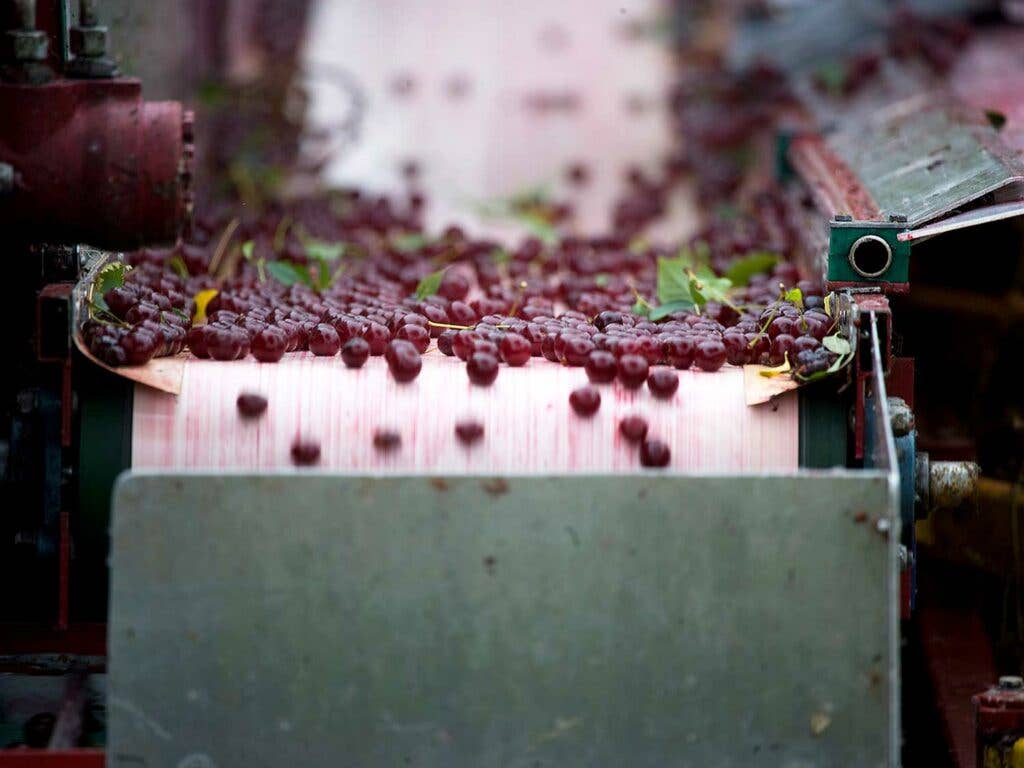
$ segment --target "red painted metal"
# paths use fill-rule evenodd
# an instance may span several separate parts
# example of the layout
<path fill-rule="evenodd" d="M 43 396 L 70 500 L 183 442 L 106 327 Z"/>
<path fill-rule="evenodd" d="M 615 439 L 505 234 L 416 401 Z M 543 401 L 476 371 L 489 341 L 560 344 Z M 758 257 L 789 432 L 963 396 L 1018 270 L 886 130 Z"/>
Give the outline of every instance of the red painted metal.
<path fill-rule="evenodd" d="M 58 612 L 57 627 L 58 631 L 67 631 L 69 627 L 71 536 L 68 509 L 62 509 L 60 513 L 59 555 L 58 594 Z"/>
<path fill-rule="evenodd" d="M 146 242 L 175 240 L 190 208 L 187 159 L 192 154 L 185 140 L 184 114 L 180 102 L 142 102 L 141 83 L 132 77 L 106 80 L 60 80 L 41 86 L 0 84 L 0 115 L 16 116 L 0 122 L 0 160 L 15 167 L 15 191 L 0 204 L 0 227 L 7 237 L 24 242 L 83 243 L 114 249 L 130 249 Z"/>
<path fill-rule="evenodd" d="M 914 405 L 914 358 L 893 356 L 891 360 L 889 373 L 886 382 L 887 392 L 889 396 L 902 398 L 913 411 Z"/>
<path fill-rule="evenodd" d="M 993 751 L 1001 757 L 1012 751 L 1014 742 L 1024 737 L 1024 687 L 1018 687 L 1021 683 L 1020 679 L 1006 678 L 1013 685 L 1004 685 L 1003 681 L 974 696 L 972 700 L 975 716 L 977 765 L 982 766 L 986 764 L 984 757 L 986 751 Z M 1011 764 L 1003 761 L 999 764 Z"/>
<path fill-rule="evenodd" d="M 105 759 L 105 751 L 100 749 L 76 749 L 54 750 L 28 749 L 13 749 L 9 750 L 0 750 L 0 768 L 103 768 Z"/>
<path fill-rule="evenodd" d="M 70 624 L 65 632 L 49 626 L 35 623 L 0 623 L 0 655 L 29 654 L 63 654 L 89 656 L 106 656 L 107 651 L 106 634 L 107 626 L 103 623 L 86 623 Z"/>
<path fill-rule="evenodd" d="M 972 696 L 990 685 L 996 678 L 996 667 L 989 641 L 980 617 L 976 612 L 924 606 L 918 611 L 923 649 L 934 691 L 936 707 L 942 720 L 951 756 L 957 768 L 974 768 L 976 758 L 974 717 L 972 703 Z"/>
<path fill-rule="evenodd" d="M 820 134 L 808 133 L 792 138 L 787 158 L 807 185 L 820 209 L 831 216 L 846 214 L 859 221 L 878 220 L 881 214 L 877 203 L 855 174 L 831 148 Z"/>

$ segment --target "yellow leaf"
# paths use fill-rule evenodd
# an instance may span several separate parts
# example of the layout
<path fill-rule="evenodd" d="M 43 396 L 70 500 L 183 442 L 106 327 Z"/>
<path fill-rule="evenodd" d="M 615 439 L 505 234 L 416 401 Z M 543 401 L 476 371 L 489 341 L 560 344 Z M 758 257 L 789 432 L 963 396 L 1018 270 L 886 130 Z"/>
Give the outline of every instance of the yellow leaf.
<path fill-rule="evenodd" d="M 771 378 L 782 374 L 787 373 L 792 369 L 788 359 L 788 353 L 786 353 L 783 364 L 775 367 L 765 367 L 759 372 L 762 377 Z"/>
<path fill-rule="evenodd" d="M 219 292 L 217 289 L 205 289 L 194 296 L 195 308 L 195 312 L 192 320 L 193 324 L 198 324 L 204 322 L 206 318 L 206 309 L 209 303 Z"/>

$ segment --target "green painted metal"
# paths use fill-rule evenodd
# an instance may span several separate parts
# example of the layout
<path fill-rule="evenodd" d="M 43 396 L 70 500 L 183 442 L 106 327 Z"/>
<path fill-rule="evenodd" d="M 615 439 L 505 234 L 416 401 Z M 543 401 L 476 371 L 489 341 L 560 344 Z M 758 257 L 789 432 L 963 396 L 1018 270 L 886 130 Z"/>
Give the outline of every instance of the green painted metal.
<path fill-rule="evenodd" d="M 909 266 L 911 247 L 909 242 L 900 242 L 897 238 L 898 233 L 907 230 L 907 223 L 897 223 L 832 220 L 830 224 L 828 256 L 826 276 L 829 282 L 904 283 L 909 282 Z M 862 276 L 853 269 L 849 260 L 850 251 L 859 238 L 872 235 L 882 238 L 890 247 L 892 254 L 892 263 L 881 276 L 869 278 Z"/>
<path fill-rule="evenodd" d="M 106 617 L 108 584 L 107 557 L 109 550 L 109 534 L 112 491 L 117 477 L 131 465 L 131 440 L 134 382 L 107 372 L 78 355 L 76 359 L 76 382 L 79 416 L 78 506 L 72 518 L 72 531 L 76 545 L 73 604 L 75 619 L 101 621 Z"/>
<path fill-rule="evenodd" d="M 320 473 L 128 475 L 118 486 L 114 508 L 108 707 L 110 765 L 233 765 L 511 767 L 780 765 L 878 766 L 898 764 L 898 564 L 895 539 L 879 531 L 899 527 L 890 473 L 838 471 L 782 476 L 695 477 L 660 474 L 496 478 L 343 476 Z"/>
<path fill-rule="evenodd" d="M 792 142 L 793 134 L 791 130 L 781 129 L 776 134 L 774 146 L 774 161 L 775 177 L 778 182 L 785 183 L 791 180 L 795 177 L 795 172 L 789 160 L 788 154 L 790 146 Z"/>
<path fill-rule="evenodd" d="M 975 114 L 928 94 L 919 95 L 885 106 L 876 106 L 870 113 L 847 116 L 844 128 L 828 138 L 829 145 L 856 175 L 880 208 L 882 222 L 894 215 L 904 215 L 910 228 L 936 219 L 993 193 L 1024 181 L 1024 164 L 1018 156 L 1001 142 L 997 133 L 980 112 Z"/>
<path fill-rule="evenodd" d="M 836 386 L 834 382 L 826 381 L 800 388 L 799 393 L 799 462 L 802 469 L 825 469 L 846 466 L 848 459 L 848 449 L 849 431 L 848 426 L 849 398 L 836 393 Z"/>

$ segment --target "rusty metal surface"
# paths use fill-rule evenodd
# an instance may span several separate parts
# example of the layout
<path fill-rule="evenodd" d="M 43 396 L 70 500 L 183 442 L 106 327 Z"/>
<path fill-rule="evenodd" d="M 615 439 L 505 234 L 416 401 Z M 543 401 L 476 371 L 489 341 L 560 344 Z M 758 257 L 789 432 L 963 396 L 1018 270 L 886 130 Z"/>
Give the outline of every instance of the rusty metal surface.
<path fill-rule="evenodd" d="M 889 472 L 839 471 L 769 476 L 473 476 L 389 477 L 286 472 L 258 475 L 134 474 L 117 487 L 112 535 L 111 647 L 108 702 L 110 765 L 210 765 L 330 765 L 389 766 L 659 766 L 765 765 L 896 766 L 899 740 L 896 530 Z"/>
<path fill-rule="evenodd" d="M 1014 194 L 1024 180 L 1024 166 L 1016 153 L 1001 143 L 997 133 L 982 115 L 967 110 L 936 93 L 927 93 L 885 107 L 850 124 L 828 137 L 829 146 L 853 172 L 877 204 L 883 221 L 892 215 L 904 215 L 910 228 L 938 218 L 993 193 Z"/>

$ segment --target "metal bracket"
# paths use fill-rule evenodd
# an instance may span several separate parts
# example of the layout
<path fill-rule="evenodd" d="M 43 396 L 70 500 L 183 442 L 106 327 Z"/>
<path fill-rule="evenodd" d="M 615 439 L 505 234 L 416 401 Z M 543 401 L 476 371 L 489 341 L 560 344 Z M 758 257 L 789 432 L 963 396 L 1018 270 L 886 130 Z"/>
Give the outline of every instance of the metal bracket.
<path fill-rule="evenodd" d="M 867 285 L 876 286 L 887 292 L 904 292 L 908 289 L 909 271 L 910 243 L 899 239 L 899 234 L 907 230 L 906 220 L 896 220 L 888 222 L 868 221 L 855 221 L 847 217 L 837 216 L 830 221 L 826 277 L 827 285 L 829 289 Z"/>

